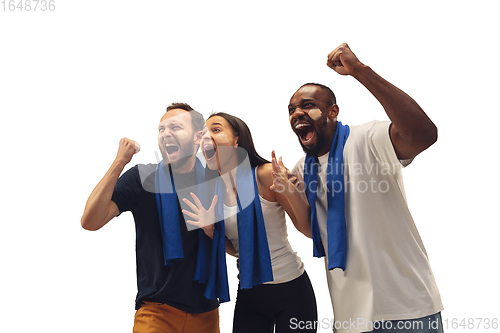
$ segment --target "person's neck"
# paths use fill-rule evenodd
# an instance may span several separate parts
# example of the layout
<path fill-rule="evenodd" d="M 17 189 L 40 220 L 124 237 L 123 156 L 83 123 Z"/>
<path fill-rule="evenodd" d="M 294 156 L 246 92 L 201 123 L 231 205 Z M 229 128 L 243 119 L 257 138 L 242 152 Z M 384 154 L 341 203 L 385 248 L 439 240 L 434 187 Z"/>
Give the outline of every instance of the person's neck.
<path fill-rule="evenodd" d="M 238 165 L 237 160 L 233 160 L 228 163 L 218 171 L 224 183 L 226 188 L 229 192 L 233 191 L 236 187 L 236 180 L 235 182 Z"/>
<path fill-rule="evenodd" d="M 317 157 L 320 157 L 330 152 L 330 150 L 337 128 L 337 124 L 338 124 L 336 120 L 334 121 L 329 119 L 327 125 L 327 129 L 324 137 L 325 139 L 325 143 L 324 145 L 317 155 Z"/>
<path fill-rule="evenodd" d="M 194 169 L 196 162 L 196 156 L 192 155 L 183 162 L 182 164 L 178 165 L 171 165 L 171 169 L 173 173 L 184 174 L 189 173 L 194 171 Z"/>

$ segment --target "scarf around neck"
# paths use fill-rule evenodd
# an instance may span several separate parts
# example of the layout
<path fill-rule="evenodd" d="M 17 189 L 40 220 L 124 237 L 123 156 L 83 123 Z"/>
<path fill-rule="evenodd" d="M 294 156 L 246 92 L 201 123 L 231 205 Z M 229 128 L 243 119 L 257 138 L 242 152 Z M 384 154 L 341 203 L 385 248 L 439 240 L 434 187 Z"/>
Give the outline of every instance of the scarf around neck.
<path fill-rule="evenodd" d="M 177 194 L 175 188 L 173 176 L 169 170 L 167 171 L 162 161 L 157 165 L 155 176 L 155 193 L 162 238 L 164 259 L 164 264 L 170 266 L 179 261 L 184 259 Z M 229 301 L 227 279 L 227 275 L 219 274 L 213 276 L 212 280 L 202 278 L 208 276 L 211 271 L 218 271 L 222 268 L 225 273 L 226 269 L 225 257 L 218 256 L 214 257 L 212 254 L 212 241 L 200 227 L 198 230 L 198 237 L 199 241 L 195 272 L 193 277 L 193 281 L 206 284 L 205 297 L 214 300 L 218 299 L 219 303 Z M 205 169 L 198 158 L 196 160 L 195 169 L 197 189 L 196 194 L 206 209 L 208 207 L 207 203 L 208 195 L 208 187 L 205 182 Z M 225 283 L 225 287 L 221 288 L 219 286 Z M 211 260 L 213 256 L 215 260 Z"/>
<path fill-rule="evenodd" d="M 328 207 L 327 216 L 328 269 L 340 268 L 345 271 L 347 246 L 346 241 L 345 198 L 343 163 L 343 150 L 350 131 L 349 127 L 338 121 L 336 131 L 330 149 L 327 167 L 327 179 L 326 190 Z M 304 166 L 304 179 L 307 197 L 311 210 L 311 227 L 313 243 L 313 254 L 316 258 L 325 256 L 325 252 L 321 239 L 318 225 L 316 207 L 318 168 L 319 161 L 317 156 L 306 155 Z M 335 184 L 340 184 L 340 191 L 335 191 Z"/>
<path fill-rule="evenodd" d="M 236 174 L 237 202 L 238 207 L 237 220 L 238 235 L 240 251 L 239 255 L 240 289 L 247 289 L 266 282 L 273 281 L 273 275 L 265 225 L 256 182 L 255 168 L 245 168 L 243 164 L 238 167 Z M 216 180 L 215 191 L 219 198 L 216 210 L 216 221 L 214 231 L 211 263 L 218 263 L 213 265 L 208 277 L 202 277 L 202 281 L 208 281 L 208 286 L 213 285 L 212 291 L 224 295 L 229 301 L 229 295 L 227 279 L 227 269 L 225 259 L 225 231 L 223 203 L 224 199 L 224 183 L 220 177 Z M 206 293 L 205 297 L 213 296 Z"/>
<path fill-rule="evenodd" d="M 164 259 L 164 264 L 170 266 L 176 262 L 184 259 L 180 226 L 180 222 L 177 193 L 176 192 L 173 176 L 169 168 L 162 161 L 156 166 L 155 177 L 155 193 L 162 238 Z M 204 204 L 207 196 L 206 192 L 204 171 L 206 170 L 197 158 L 195 164 L 195 169 L 197 189 L 197 195 Z"/>

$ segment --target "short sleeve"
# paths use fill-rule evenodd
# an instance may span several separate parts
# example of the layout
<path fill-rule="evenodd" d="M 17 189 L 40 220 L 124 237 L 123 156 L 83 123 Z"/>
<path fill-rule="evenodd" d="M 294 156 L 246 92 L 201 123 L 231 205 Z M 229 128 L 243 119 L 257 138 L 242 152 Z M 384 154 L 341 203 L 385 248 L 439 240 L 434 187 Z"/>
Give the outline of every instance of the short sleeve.
<path fill-rule="evenodd" d="M 373 153 L 381 165 L 385 165 L 391 170 L 395 171 L 410 164 L 413 159 L 399 160 L 397 156 L 391 140 L 389 131 L 391 122 L 387 121 L 374 121 L 367 124 L 369 125 L 367 131 L 368 143 Z"/>
<path fill-rule="evenodd" d="M 113 193 L 111 200 L 116 203 L 119 209 L 120 214 L 125 211 L 131 211 L 138 204 L 145 193 L 145 191 L 142 185 L 137 165 L 136 165 L 125 172 L 118 180 Z"/>

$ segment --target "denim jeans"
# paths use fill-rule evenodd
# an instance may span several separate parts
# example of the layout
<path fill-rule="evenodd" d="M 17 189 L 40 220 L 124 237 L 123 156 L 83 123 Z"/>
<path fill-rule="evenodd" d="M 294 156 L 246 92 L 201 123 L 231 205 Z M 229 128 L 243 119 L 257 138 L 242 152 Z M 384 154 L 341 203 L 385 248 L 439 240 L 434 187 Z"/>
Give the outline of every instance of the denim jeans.
<path fill-rule="evenodd" d="M 441 314 L 440 312 L 435 314 L 421 318 L 413 319 L 401 320 L 383 321 L 374 323 L 374 329 L 371 333 L 394 333 L 398 332 L 413 333 L 443 333 L 443 330 Z"/>

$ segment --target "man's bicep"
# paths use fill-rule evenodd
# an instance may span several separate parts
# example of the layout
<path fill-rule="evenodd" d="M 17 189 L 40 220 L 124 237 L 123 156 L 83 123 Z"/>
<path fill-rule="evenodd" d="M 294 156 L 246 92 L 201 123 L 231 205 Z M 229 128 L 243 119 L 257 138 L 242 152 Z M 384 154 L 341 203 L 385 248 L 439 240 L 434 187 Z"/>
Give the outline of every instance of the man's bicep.
<path fill-rule="evenodd" d="M 412 159 L 417 156 L 421 152 L 422 152 L 421 148 L 413 146 L 407 143 L 402 137 L 400 133 L 396 127 L 391 123 L 389 130 L 390 139 L 393 146 L 395 152 L 399 160 L 408 160 Z"/>
<path fill-rule="evenodd" d="M 117 205 L 114 201 L 111 200 L 110 203 L 108 214 L 106 218 L 105 223 L 109 222 L 109 221 L 121 213 Z"/>

